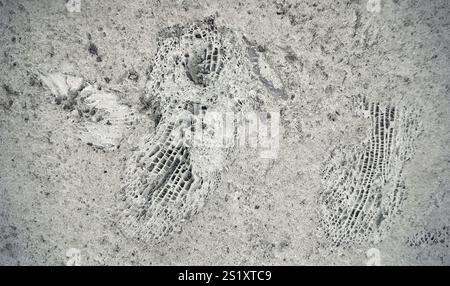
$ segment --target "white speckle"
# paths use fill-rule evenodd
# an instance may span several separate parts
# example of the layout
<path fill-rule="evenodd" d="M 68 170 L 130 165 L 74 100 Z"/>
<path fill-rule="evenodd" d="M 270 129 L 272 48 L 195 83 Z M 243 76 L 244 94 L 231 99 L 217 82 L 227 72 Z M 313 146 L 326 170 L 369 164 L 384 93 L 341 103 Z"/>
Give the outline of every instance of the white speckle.
<path fill-rule="evenodd" d="M 380 13 L 381 9 L 381 0 L 368 0 L 367 3 L 366 7 L 368 12 L 375 13 Z"/>
<path fill-rule="evenodd" d="M 366 266 L 379 266 L 381 265 L 381 261 L 380 250 L 376 248 L 371 248 L 367 250 L 366 255 L 368 259 L 366 262 Z"/>
<path fill-rule="evenodd" d="M 67 7 L 68 12 L 73 13 L 77 13 L 81 12 L 81 0 L 68 0 L 66 4 L 66 9 Z"/>
<path fill-rule="evenodd" d="M 66 257 L 68 258 L 66 262 L 66 266 L 81 266 L 81 252 L 79 249 L 75 248 L 69 248 L 66 252 Z"/>

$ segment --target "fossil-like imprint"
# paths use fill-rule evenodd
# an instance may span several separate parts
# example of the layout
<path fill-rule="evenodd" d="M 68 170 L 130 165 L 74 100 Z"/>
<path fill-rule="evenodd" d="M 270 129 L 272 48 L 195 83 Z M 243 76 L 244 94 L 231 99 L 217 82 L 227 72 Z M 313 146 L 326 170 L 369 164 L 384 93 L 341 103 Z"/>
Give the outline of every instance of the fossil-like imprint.
<path fill-rule="evenodd" d="M 153 61 L 146 92 L 141 101 L 154 117 L 157 125 L 155 133 L 147 136 L 137 150 L 128 160 L 121 190 L 119 195 L 120 205 L 119 226 L 128 235 L 143 241 L 157 243 L 168 234 L 181 230 L 182 222 L 188 219 L 200 209 L 209 193 L 216 188 L 220 180 L 220 173 L 226 165 L 233 146 L 229 145 L 206 144 L 215 131 L 210 128 L 211 121 L 202 120 L 202 114 L 216 109 L 221 115 L 225 112 L 242 113 L 255 110 L 265 110 L 271 106 L 271 79 L 262 80 L 255 66 L 265 58 L 243 36 L 228 29 L 216 27 L 213 16 L 186 26 L 175 26 L 162 30 L 159 35 L 158 49 Z M 193 144 L 192 131 L 198 132 L 201 128 L 202 140 L 201 144 Z"/>
<path fill-rule="evenodd" d="M 450 227 L 445 225 L 440 227 L 429 227 L 422 229 L 411 236 L 407 238 L 406 244 L 411 247 L 437 246 L 442 246 L 450 249 Z"/>
<path fill-rule="evenodd" d="M 401 207 L 406 195 L 405 184 L 402 175 L 405 163 L 414 155 L 414 142 L 421 130 L 418 115 L 419 111 L 403 104 L 384 104 L 369 101 L 363 96 L 354 97 L 354 108 L 356 115 L 365 117 L 371 122 L 365 139 L 360 145 L 350 148 L 338 148 L 326 165 L 322 176 L 323 190 L 319 197 L 320 212 L 321 216 L 320 226 L 327 240 L 330 241 L 331 247 L 345 247 L 353 243 L 376 243 L 380 241 L 389 229 L 397 215 L 401 212 Z"/>

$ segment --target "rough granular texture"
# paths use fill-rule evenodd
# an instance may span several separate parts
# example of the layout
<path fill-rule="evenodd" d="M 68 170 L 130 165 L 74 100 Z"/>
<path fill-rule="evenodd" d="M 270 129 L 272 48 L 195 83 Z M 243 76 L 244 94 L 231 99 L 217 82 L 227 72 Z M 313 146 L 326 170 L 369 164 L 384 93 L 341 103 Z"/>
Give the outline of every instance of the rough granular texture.
<path fill-rule="evenodd" d="M 412 236 L 407 239 L 407 245 L 411 247 L 421 247 L 439 245 L 448 248 L 450 247 L 450 240 L 449 242 L 450 234 L 450 229 L 448 226 L 444 226 L 440 228 L 425 229 L 420 231 L 416 233 Z"/>
<path fill-rule="evenodd" d="M 377 102 L 369 102 L 363 97 L 354 97 L 355 113 L 370 120 L 370 126 L 365 140 L 360 145 L 348 149 L 344 147 L 332 154 L 330 161 L 326 165 L 322 176 L 323 190 L 319 197 L 321 216 L 320 225 L 326 239 L 330 242 L 332 247 L 346 246 L 353 243 L 379 242 L 390 227 L 397 214 L 401 211 L 401 207 L 406 195 L 405 185 L 402 175 L 405 162 L 409 160 L 414 152 L 414 142 L 420 131 L 420 126 L 417 116 L 418 112 L 400 104 L 390 104 L 384 105 Z"/>
<path fill-rule="evenodd" d="M 232 146 L 224 145 L 214 145 L 214 130 L 202 116 L 207 111 L 219 111 L 218 118 L 227 111 L 236 112 L 265 108 L 270 100 L 262 100 L 258 97 L 268 98 L 269 91 L 261 81 L 255 81 L 256 76 L 253 72 L 253 65 L 248 58 L 247 46 L 243 40 L 234 33 L 224 28 L 217 28 L 214 23 L 214 18 L 211 17 L 184 27 L 176 26 L 167 28 L 160 32 L 160 39 L 157 52 L 153 61 L 146 94 L 140 100 L 154 118 L 157 132 L 148 136 L 128 162 L 120 194 L 120 198 L 123 203 L 120 216 L 120 224 L 125 233 L 145 241 L 158 242 L 166 235 L 174 231 L 180 231 L 181 223 L 199 210 L 209 192 L 215 188 L 220 180 L 219 172 L 225 167 Z M 191 135 L 200 130 L 203 135 L 202 142 L 196 145 Z"/>

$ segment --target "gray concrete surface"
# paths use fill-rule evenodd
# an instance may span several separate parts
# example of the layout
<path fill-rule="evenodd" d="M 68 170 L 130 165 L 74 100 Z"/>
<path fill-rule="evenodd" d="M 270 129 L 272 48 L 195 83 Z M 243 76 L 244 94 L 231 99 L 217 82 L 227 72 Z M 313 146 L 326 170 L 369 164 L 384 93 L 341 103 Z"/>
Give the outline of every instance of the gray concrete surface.
<path fill-rule="evenodd" d="M 65 0 L 0 0 L 0 265 L 62 265 L 71 264 L 94 265 L 276 265 L 450 265 L 450 221 L 450 108 L 449 79 L 450 3 L 446 0 L 421 1 L 417 0 L 269 1 L 136 0 L 80 1 L 79 12 L 76 6 L 68 9 Z M 158 244 L 146 243 L 124 234 L 118 226 L 117 194 L 121 188 L 126 162 L 137 149 L 140 138 L 154 133 L 154 116 L 142 104 L 160 31 L 175 25 L 183 26 L 214 15 L 216 24 L 248 39 L 266 59 L 271 71 L 280 79 L 283 94 L 268 90 L 267 95 L 282 112 L 278 156 L 274 159 L 260 158 L 252 150 L 239 149 L 222 175 L 219 185 L 211 191 L 200 211 Z M 402 163 L 405 198 L 383 237 L 336 245 L 320 226 L 324 211 L 319 199 L 325 188 L 323 171 L 336 148 L 358 146 L 363 140 L 371 122 L 352 113 L 352 99 L 361 95 L 373 102 L 387 103 L 398 102 L 415 110 L 420 122 L 420 133 L 414 141 L 414 155 Z M 77 98 L 100 96 L 82 106 L 90 111 L 80 116 L 69 96 L 59 100 L 57 87 L 50 88 L 46 76 L 53 74 L 69 75 L 83 80 L 81 93 L 76 87 Z"/>

